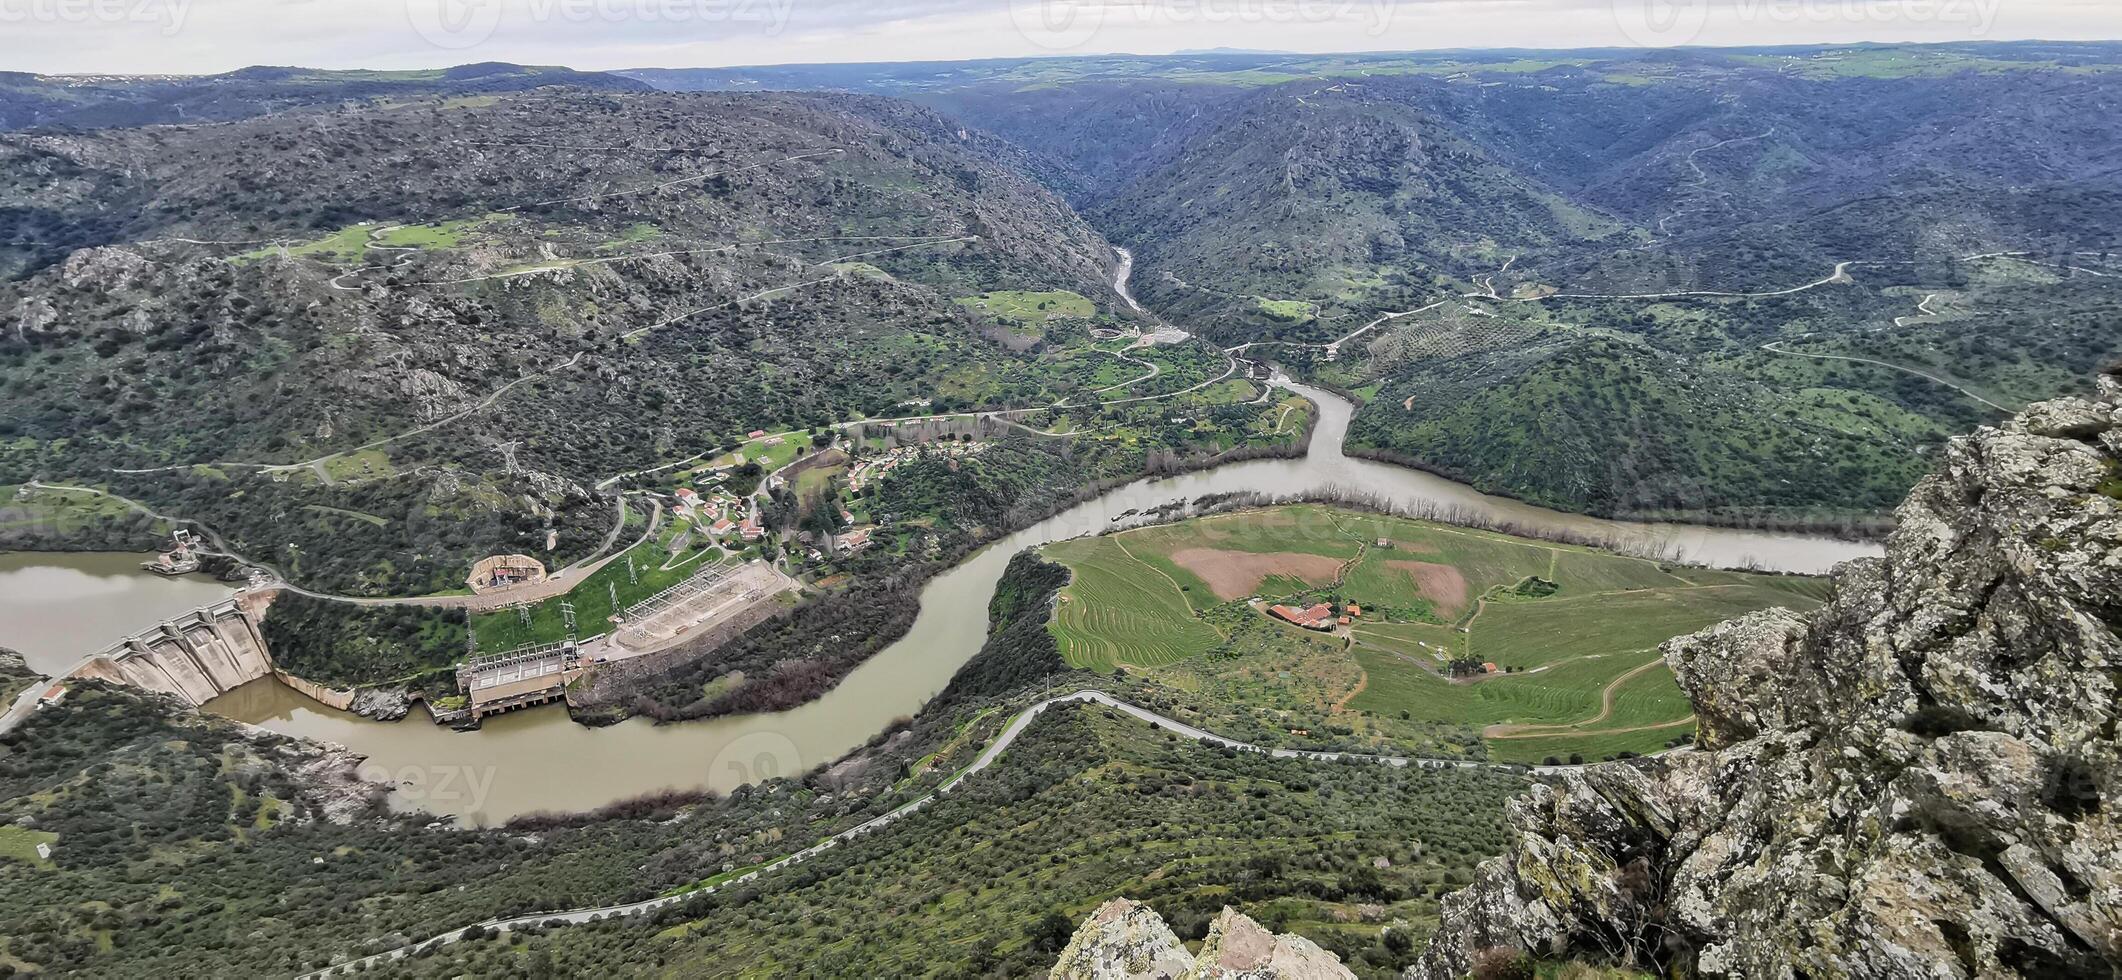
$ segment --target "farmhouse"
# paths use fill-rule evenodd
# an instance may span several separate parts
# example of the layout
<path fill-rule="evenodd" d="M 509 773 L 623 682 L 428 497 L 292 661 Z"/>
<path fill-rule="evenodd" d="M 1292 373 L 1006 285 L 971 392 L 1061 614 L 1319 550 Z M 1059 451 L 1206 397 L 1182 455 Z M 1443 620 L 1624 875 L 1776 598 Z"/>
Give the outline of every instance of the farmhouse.
<path fill-rule="evenodd" d="M 867 547 L 870 543 L 872 528 L 867 526 L 854 528 L 845 533 L 838 536 L 834 543 L 835 548 L 842 552 L 852 552 Z"/>
<path fill-rule="evenodd" d="M 1307 629 L 1328 630 L 1334 626 L 1335 618 L 1332 606 L 1324 602 L 1309 607 L 1297 608 L 1284 605 L 1273 605 L 1269 610 L 1271 615 Z"/>

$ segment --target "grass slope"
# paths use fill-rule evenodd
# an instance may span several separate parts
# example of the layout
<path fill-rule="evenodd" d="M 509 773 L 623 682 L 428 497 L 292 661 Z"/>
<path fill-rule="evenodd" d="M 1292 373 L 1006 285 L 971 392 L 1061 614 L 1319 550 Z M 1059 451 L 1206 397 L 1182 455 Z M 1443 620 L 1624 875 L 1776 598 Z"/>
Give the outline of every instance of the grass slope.
<path fill-rule="evenodd" d="M 1510 761 L 1650 751 L 1689 731 L 1690 707 L 1655 652 L 1662 641 L 1763 607 L 1814 605 L 1825 587 L 1821 580 L 1661 566 L 1653 561 L 1478 531 L 1309 504 L 1219 515 L 1049 546 L 1047 555 L 1074 573 L 1049 627 L 1071 665 L 1107 670 L 1125 664 L 1139 695 L 1201 726 L 1268 744 L 1458 754 L 1457 742 L 1485 737 L 1487 755 Z M 1308 633 L 1268 620 L 1241 600 L 1220 599 L 1210 580 L 1275 600 L 1356 602 L 1367 612 L 1343 635 Z M 1447 667 L 1462 657 L 1499 664 L 1499 674 L 1454 681 Z M 1277 567 L 1339 568 L 1335 577 L 1264 574 Z"/>

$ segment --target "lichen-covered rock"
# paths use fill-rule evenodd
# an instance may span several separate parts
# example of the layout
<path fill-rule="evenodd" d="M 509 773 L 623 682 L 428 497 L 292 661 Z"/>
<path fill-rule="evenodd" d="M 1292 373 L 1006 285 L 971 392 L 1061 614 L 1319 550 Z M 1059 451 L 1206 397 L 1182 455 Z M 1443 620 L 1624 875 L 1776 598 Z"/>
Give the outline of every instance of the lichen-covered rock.
<path fill-rule="evenodd" d="M 1100 906 L 1077 930 L 1050 974 L 1057 980 L 1174 980 L 1185 975 L 1193 966 L 1193 959 L 1176 935 L 1152 908 L 1126 899 L 1113 899 Z"/>
<path fill-rule="evenodd" d="M 1274 934 L 1251 919 L 1226 906 L 1211 926 L 1187 976 L 1204 980 L 1336 980 L 1353 977 L 1335 956 L 1302 936 Z"/>
<path fill-rule="evenodd" d="M 2122 964 L 2122 770 L 2116 683 L 2122 680 L 2122 381 L 2102 377 L 2102 400 L 2067 399 L 2031 407 L 2011 422 L 1955 440 L 1901 509 L 1885 556 L 1838 567 L 1827 604 L 1807 614 L 1760 612 L 1667 643 L 1664 653 L 1699 716 L 1697 750 L 1557 775 L 1511 805 L 1514 850 L 1483 865 L 1471 886 L 1444 900 L 1441 927 L 1409 978 L 1463 977 L 1484 948 L 1509 947 L 1539 955 L 1603 958 L 1690 976 L 2002 977 L 2112 976 Z"/>
<path fill-rule="evenodd" d="M 410 712 L 412 698 L 409 689 L 404 684 L 358 688 L 348 706 L 349 711 L 360 716 L 383 721 L 396 721 L 405 718 Z"/>
<path fill-rule="evenodd" d="M 1347 980 L 1354 977 L 1333 954 L 1300 936 L 1275 934 L 1227 906 L 1211 925 L 1198 954 L 1191 954 L 1153 909 L 1127 899 L 1114 899 L 1101 906 L 1078 929 L 1049 975 L 1058 980 Z"/>

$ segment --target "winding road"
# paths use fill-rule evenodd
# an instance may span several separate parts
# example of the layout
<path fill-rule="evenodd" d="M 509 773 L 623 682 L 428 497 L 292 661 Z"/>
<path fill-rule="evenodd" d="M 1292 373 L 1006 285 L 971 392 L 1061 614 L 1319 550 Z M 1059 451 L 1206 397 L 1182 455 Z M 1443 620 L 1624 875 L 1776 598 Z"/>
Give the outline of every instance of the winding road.
<path fill-rule="evenodd" d="M 1096 690 L 1087 689 L 1042 700 L 1019 712 L 967 767 L 943 781 L 933 792 L 808 847 L 739 876 L 684 893 L 613 905 L 524 914 L 457 926 L 421 943 L 408 944 L 303 975 L 305 980 L 403 958 L 421 949 L 454 943 L 475 928 L 487 933 L 503 933 L 534 926 L 571 925 L 651 913 L 756 880 L 815 857 L 856 838 L 896 823 L 937 801 L 976 774 L 996 764 L 1038 716 L 1053 706 L 1080 703 L 1102 705 L 1189 739 L 1228 749 L 1262 754 L 1278 759 L 1331 763 L 1347 760 L 1403 767 L 1415 765 L 1433 768 L 1481 769 L 1545 775 L 1584 767 L 1580 766 L 1527 766 L 1459 760 L 1437 760 L 1328 751 L 1271 749 L 1220 736 Z"/>
<path fill-rule="evenodd" d="M 2007 415 L 2015 411 L 1979 395 L 1956 383 L 1926 372 L 1880 360 L 1860 357 L 1800 352 L 1784 349 L 1778 346 L 1786 341 L 1777 341 L 1761 345 L 1760 349 L 1772 353 L 1821 360 L 1840 361 L 1878 366 L 1923 378 L 1948 388 Z"/>

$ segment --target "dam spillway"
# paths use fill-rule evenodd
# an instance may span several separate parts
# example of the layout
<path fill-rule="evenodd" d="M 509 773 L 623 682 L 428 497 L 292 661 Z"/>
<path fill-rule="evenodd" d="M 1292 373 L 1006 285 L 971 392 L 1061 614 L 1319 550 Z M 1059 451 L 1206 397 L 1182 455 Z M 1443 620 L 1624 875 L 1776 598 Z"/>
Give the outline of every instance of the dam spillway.
<path fill-rule="evenodd" d="M 201 608 L 131 636 L 105 649 L 74 671 L 73 676 L 99 679 L 177 696 L 195 707 L 239 686 L 273 673 L 272 663 L 257 622 L 262 611 L 260 597 L 242 596 Z"/>

